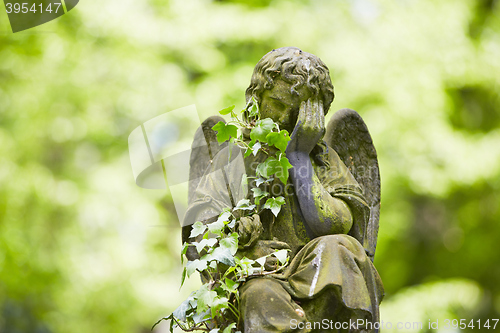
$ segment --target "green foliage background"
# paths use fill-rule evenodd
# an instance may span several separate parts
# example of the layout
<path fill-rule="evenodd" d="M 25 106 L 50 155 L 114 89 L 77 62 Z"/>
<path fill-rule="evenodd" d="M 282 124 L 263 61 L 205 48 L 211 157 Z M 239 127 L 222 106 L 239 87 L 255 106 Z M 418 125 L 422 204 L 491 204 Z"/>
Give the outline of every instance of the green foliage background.
<path fill-rule="evenodd" d="M 204 118 L 231 104 L 243 109 L 245 91 L 255 63 L 270 49 L 293 45 L 320 56 L 330 69 L 336 95 L 331 112 L 347 106 L 360 112 L 368 125 L 380 156 L 383 192 L 378 251 L 375 262 L 387 290 L 381 319 L 392 322 L 454 319 L 484 319 L 500 318 L 500 129 L 500 1 L 490 0 L 377 0 L 223 1 L 195 0 L 85 1 L 59 20 L 13 35 L 2 4 L 0 8 L 0 332 L 146 332 L 159 317 L 168 314 L 183 300 L 197 280 L 180 292 L 180 229 L 170 195 L 164 191 L 141 189 L 135 185 L 128 156 L 127 137 L 136 126 L 162 113 L 194 103 Z"/>

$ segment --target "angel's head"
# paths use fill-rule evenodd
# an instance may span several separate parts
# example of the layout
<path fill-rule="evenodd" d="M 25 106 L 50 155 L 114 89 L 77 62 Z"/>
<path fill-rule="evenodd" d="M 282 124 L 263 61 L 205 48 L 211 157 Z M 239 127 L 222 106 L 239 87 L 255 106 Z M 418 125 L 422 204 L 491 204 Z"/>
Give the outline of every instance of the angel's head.
<path fill-rule="evenodd" d="M 254 96 L 260 107 L 261 118 L 270 118 L 279 123 L 281 127 L 291 132 L 295 126 L 301 102 L 311 98 L 319 98 L 323 103 L 323 110 L 326 115 L 334 98 L 333 88 L 327 67 L 319 58 L 312 54 L 303 51 L 295 47 L 283 47 L 269 52 L 257 63 L 252 76 L 250 85 L 246 91 L 247 105 Z"/>

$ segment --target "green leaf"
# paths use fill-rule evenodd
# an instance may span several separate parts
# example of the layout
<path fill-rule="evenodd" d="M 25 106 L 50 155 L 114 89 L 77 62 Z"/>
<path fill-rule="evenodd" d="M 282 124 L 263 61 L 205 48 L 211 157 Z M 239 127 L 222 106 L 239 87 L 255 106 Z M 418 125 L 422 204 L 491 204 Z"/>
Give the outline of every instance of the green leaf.
<path fill-rule="evenodd" d="M 187 275 L 188 277 L 190 276 L 197 270 L 200 272 L 206 269 L 207 267 L 207 262 L 206 260 L 202 260 L 196 259 L 193 261 L 188 261 L 187 265 L 186 266 Z"/>
<path fill-rule="evenodd" d="M 212 127 L 213 130 L 217 131 L 217 140 L 220 144 L 226 141 L 231 137 L 237 138 L 237 127 L 234 125 L 227 124 L 220 120 L 217 124 Z"/>
<path fill-rule="evenodd" d="M 267 142 L 266 138 L 268 134 L 272 132 L 272 131 L 275 127 L 276 126 L 272 119 L 268 118 L 265 119 L 257 121 L 255 126 L 252 130 L 250 134 L 251 141 L 254 142 L 257 140 L 261 142 Z"/>
<path fill-rule="evenodd" d="M 224 277 L 228 278 L 226 277 L 231 274 L 236 270 L 236 266 L 232 266 L 228 268 L 224 273 Z M 235 257 L 235 262 L 237 259 L 237 257 Z"/>
<path fill-rule="evenodd" d="M 232 216 L 231 212 L 229 211 L 225 211 L 223 212 L 222 212 L 219 216 L 217 221 L 228 222 L 230 217 Z M 225 224 L 227 224 L 226 222 Z"/>
<path fill-rule="evenodd" d="M 199 314 L 205 311 L 213 304 L 214 300 L 218 297 L 216 292 L 208 289 L 208 285 L 204 284 L 196 291 L 194 297 L 197 298 L 197 313 Z"/>
<path fill-rule="evenodd" d="M 216 297 L 212 302 L 210 305 L 211 309 L 212 318 L 216 317 L 219 312 L 219 314 L 223 313 L 224 309 L 226 309 L 229 307 L 228 302 L 228 298 L 224 297 Z"/>
<path fill-rule="evenodd" d="M 238 288 L 239 284 L 238 282 L 234 281 L 231 279 L 226 277 L 225 279 L 225 283 L 223 284 L 223 288 L 227 291 L 231 292 L 235 292 Z"/>
<path fill-rule="evenodd" d="M 219 328 L 215 328 L 211 330 L 210 331 L 209 333 L 219 333 Z"/>
<path fill-rule="evenodd" d="M 223 333 L 231 333 L 232 331 L 232 329 L 236 328 L 236 323 L 233 323 L 231 324 L 224 329 Z"/>
<path fill-rule="evenodd" d="M 256 142 L 255 144 L 254 142 L 252 149 L 253 147 L 253 152 L 252 152 L 254 156 L 256 156 L 259 150 L 260 148 L 261 150 L 261 144 L 260 142 Z"/>
<path fill-rule="evenodd" d="M 277 172 L 276 175 L 282 182 L 284 184 L 286 184 L 289 176 L 289 174 L 288 170 L 293 167 L 289 162 L 289 160 L 285 157 L 280 156 L 280 164 L 281 168 L 280 172 Z"/>
<path fill-rule="evenodd" d="M 219 111 L 220 114 L 222 115 L 226 115 L 230 113 L 234 110 L 235 106 L 236 105 L 232 105 L 232 106 L 227 107 Z"/>
<path fill-rule="evenodd" d="M 208 238 L 210 239 L 203 239 L 198 243 L 199 242 L 194 242 L 191 244 L 195 245 L 198 253 L 202 253 L 200 252 L 207 246 L 212 247 L 217 243 L 217 239 L 213 238 Z"/>
<path fill-rule="evenodd" d="M 211 313 L 209 309 L 207 309 L 207 310 L 200 313 L 195 314 L 192 318 L 195 324 L 199 324 L 200 323 L 211 319 Z"/>
<path fill-rule="evenodd" d="M 179 290 L 182 287 L 185 281 L 186 275 L 187 272 L 186 267 L 184 267 L 181 278 L 181 282 Z"/>
<path fill-rule="evenodd" d="M 258 117 L 259 112 L 258 105 L 255 103 L 254 103 L 249 111 L 249 117 Z"/>
<path fill-rule="evenodd" d="M 186 316 L 187 312 L 191 309 L 190 305 L 190 301 L 194 299 L 192 298 L 194 297 L 190 296 L 180 304 L 173 313 L 172 313 L 174 317 L 182 321 L 186 321 Z"/>
<path fill-rule="evenodd" d="M 281 207 L 285 202 L 284 198 L 281 196 L 274 198 L 268 198 L 263 208 L 266 209 L 270 209 L 275 216 L 277 216 L 281 209 Z"/>
<path fill-rule="evenodd" d="M 261 257 L 255 260 L 261 267 L 263 267 L 266 261 L 267 257 L 265 256 L 263 257 Z"/>
<path fill-rule="evenodd" d="M 254 270 L 252 266 L 255 262 L 255 261 L 250 259 L 246 257 L 244 257 L 240 259 L 236 257 L 235 256 L 237 264 L 239 267 L 238 272 L 241 276 L 241 274 L 246 275 L 250 275 L 252 274 Z"/>
<path fill-rule="evenodd" d="M 265 161 L 261 163 L 257 166 L 256 171 L 257 175 L 261 176 L 268 179 L 271 175 L 276 175 L 285 185 L 289 175 L 288 169 L 293 167 L 289 162 L 287 158 L 280 155 L 281 159 L 277 159 L 274 157 L 270 156 Z"/>
<path fill-rule="evenodd" d="M 261 190 L 261 189 L 257 187 L 251 189 L 253 193 L 254 201 L 254 202 L 257 206 L 259 204 L 261 199 L 269 195 L 270 194 L 266 191 Z"/>
<path fill-rule="evenodd" d="M 189 248 L 190 244 L 186 242 L 184 242 L 181 252 L 181 264 L 183 264 L 184 260 L 184 256 L 187 252 L 188 248 Z"/>
<path fill-rule="evenodd" d="M 241 112 L 248 111 L 249 114 L 247 115 L 250 117 L 258 117 L 259 115 L 259 109 L 257 100 L 252 96 L 252 100 L 247 104 L 247 107 Z M 250 103 L 251 104 L 251 108 L 250 105 Z M 249 109 L 250 106 L 250 110 Z"/>
<path fill-rule="evenodd" d="M 251 142 L 247 145 L 249 146 L 245 152 L 244 156 L 245 158 L 252 154 L 255 156 L 257 155 L 259 150 L 262 147 L 260 142 Z"/>
<path fill-rule="evenodd" d="M 238 202 L 236 208 L 235 206 L 234 210 L 253 210 L 256 206 L 251 204 L 249 199 L 243 199 Z"/>
<path fill-rule="evenodd" d="M 207 226 L 202 223 L 203 222 L 198 221 L 194 223 L 190 234 L 190 238 L 192 238 L 204 233 L 207 228 Z"/>
<path fill-rule="evenodd" d="M 279 250 L 273 253 L 273 255 L 277 258 L 281 265 L 285 265 L 287 263 L 288 259 L 288 251 L 290 250 L 284 249 L 280 250 Z"/>
<path fill-rule="evenodd" d="M 282 152 L 286 152 L 285 151 L 287 147 L 288 143 L 291 139 L 287 130 L 282 130 L 278 133 L 279 132 L 273 132 L 269 133 L 266 137 L 266 139 L 269 145 L 273 145 L 277 148 Z"/>
<path fill-rule="evenodd" d="M 235 264 L 235 258 L 231 253 L 230 249 L 227 247 L 217 247 L 210 256 L 211 260 L 216 260 L 216 261 L 224 264 L 230 266 L 234 266 Z"/>
<path fill-rule="evenodd" d="M 222 234 L 222 230 L 224 227 L 224 221 L 219 219 L 213 223 L 207 224 L 208 228 L 208 230 L 212 233 L 220 235 Z"/>
<path fill-rule="evenodd" d="M 220 240 L 220 246 L 223 248 L 227 248 L 233 256 L 236 254 L 238 247 L 238 234 L 237 232 L 233 232 L 232 234 L 227 237 Z"/>
<path fill-rule="evenodd" d="M 275 179 L 271 177 L 272 178 L 267 179 L 263 178 L 259 178 L 255 180 L 256 184 L 257 187 L 264 183 L 269 183 L 273 180 Z"/>

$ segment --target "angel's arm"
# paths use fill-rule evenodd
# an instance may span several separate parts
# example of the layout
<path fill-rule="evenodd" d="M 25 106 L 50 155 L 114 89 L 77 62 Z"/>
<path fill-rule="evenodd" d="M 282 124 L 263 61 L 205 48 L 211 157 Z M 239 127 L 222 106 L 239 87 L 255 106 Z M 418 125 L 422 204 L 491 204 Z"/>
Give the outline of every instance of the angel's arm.
<path fill-rule="evenodd" d="M 343 200 L 332 197 L 323 186 L 315 173 L 309 156 L 313 148 L 322 137 L 325 131 L 323 107 L 322 102 L 310 99 L 306 102 L 301 102 L 298 120 L 291 137 L 286 153 L 289 160 L 293 167 L 290 171 L 290 175 L 304 220 L 306 224 L 306 229 L 310 238 L 331 234 L 346 233 L 351 229 L 353 219 L 349 208 Z"/>

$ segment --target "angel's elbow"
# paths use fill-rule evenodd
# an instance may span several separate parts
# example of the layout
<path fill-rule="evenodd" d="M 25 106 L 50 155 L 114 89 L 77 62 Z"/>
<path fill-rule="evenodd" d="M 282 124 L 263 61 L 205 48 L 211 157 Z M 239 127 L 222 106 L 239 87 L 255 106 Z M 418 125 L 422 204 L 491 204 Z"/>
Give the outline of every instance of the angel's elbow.
<path fill-rule="evenodd" d="M 335 234 L 347 234 L 351 228 L 353 224 L 353 218 L 350 210 L 346 203 L 341 200 L 337 200 L 333 205 L 329 205 L 322 207 L 319 211 L 319 221 L 317 229 L 318 233 L 322 235 Z"/>

